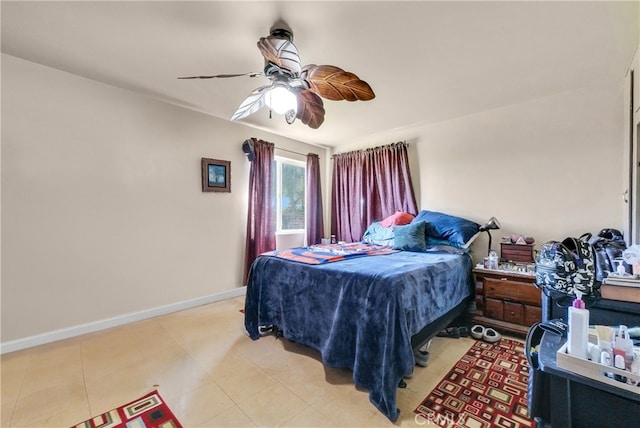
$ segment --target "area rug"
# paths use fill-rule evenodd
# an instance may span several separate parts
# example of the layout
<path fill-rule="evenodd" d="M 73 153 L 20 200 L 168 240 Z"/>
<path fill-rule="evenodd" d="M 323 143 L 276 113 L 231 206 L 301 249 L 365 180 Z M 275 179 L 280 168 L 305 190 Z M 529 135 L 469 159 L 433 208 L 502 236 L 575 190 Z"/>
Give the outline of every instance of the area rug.
<path fill-rule="evenodd" d="M 115 409 L 78 424 L 71 428 L 112 428 L 116 427 L 129 428 L 181 428 L 183 427 L 161 397 L 158 391 L 153 391 L 140 398 Z"/>
<path fill-rule="evenodd" d="M 528 416 L 527 393 L 529 370 L 522 342 L 503 338 L 497 343 L 492 344 L 481 341 L 477 341 L 428 395 L 414 411 L 417 415 L 415 420 L 431 425 L 443 427 L 471 427 L 475 428 L 494 427 L 504 427 L 515 428 L 536 426 Z"/>

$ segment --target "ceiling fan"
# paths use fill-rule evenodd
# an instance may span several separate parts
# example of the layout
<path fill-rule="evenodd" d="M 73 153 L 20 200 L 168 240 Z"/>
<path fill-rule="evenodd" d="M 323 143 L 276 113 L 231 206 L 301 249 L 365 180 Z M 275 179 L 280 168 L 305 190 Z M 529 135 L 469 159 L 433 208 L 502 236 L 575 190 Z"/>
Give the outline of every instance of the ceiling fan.
<path fill-rule="evenodd" d="M 361 100 L 365 101 L 373 99 L 375 95 L 369 84 L 354 74 L 332 65 L 318 65 L 312 64 L 301 66 L 299 54 L 293 42 L 293 33 L 288 29 L 273 27 L 269 36 L 260 38 L 257 45 L 265 60 L 264 71 L 236 74 L 222 74 L 206 76 L 196 76 L 178 77 L 178 79 L 197 79 L 228 78 L 245 76 L 252 77 L 267 77 L 272 84 L 255 88 L 240 105 L 231 118 L 232 121 L 239 120 L 254 113 L 266 105 L 278 114 L 284 114 L 287 123 L 292 124 L 296 118 L 315 130 L 323 123 L 325 111 L 321 97 L 336 101 L 344 100 L 349 101 Z"/>

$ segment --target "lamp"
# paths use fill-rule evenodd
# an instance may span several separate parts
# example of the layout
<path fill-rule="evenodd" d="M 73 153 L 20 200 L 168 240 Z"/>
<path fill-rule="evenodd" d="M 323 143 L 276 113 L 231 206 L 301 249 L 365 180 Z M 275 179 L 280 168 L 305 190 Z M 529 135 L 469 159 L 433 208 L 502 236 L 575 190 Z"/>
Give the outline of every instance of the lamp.
<path fill-rule="evenodd" d="M 488 220 L 489 221 L 479 228 L 479 231 L 483 232 L 487 232 L 489 237 L 488 251 L 488 255 L 489 254 L 491 250 L 492 238 L 490 231 L 491 230 L 496 230 L 501 228 L 499 221 L 494 217 L 492 217 Z"/>
<path fill-rule="evenodd" d="M 297 111 L 297 99 L 295 95 L 283 85 L 275 82 L 272 88 L 265 95 L 265 104 L 277 114 L 284 114 L 290 110 Z"/>

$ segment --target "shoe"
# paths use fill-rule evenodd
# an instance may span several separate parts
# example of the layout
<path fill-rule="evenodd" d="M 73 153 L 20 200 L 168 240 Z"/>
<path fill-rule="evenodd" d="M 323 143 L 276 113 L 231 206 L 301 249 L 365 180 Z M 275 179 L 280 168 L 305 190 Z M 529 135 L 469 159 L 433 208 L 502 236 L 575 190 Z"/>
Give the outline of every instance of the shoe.
<path fill-rule="evenodd" d="M 474 325 L 471 329 L 470 333 L 473 338 L 478 340 L 482 340 L 485 332 L 485 328 L 483 326 L 479 325 Z"/>
<path fill-rule="evenodd" d="M 485 341 L 489 343 L 493 343 L 497 342 L 501 340 L 501 336 L 498 332 L 491 328 L 486 328 L 482 338 Z"/>
<path fill-rule="evenodd" d="M 426 352 L 416 351 L 415 353 L 414 351 L 414 356 L 415 364 L 421 367 L 427 367 L 429 359 L 430 356 L 428 352 Z"/>
<path fill-rule="evenodd" d="M 460 338 L 460 332 L 458 327 L 449 327 L 444 330 L 440 331 L 437 335 L 439 337 L 456 338 Z"/>
<path fill-rule="evenodd" d="M 428 353 L 429 350 L 431 345 L 432 341 L 430 338 L 423 346 L 419 348 L 419 351 L 424 353 Z"/>
<path fill-rule="evenodd" d="M 464 326 L 460 326 L 462 327 L 458 327 L 458 332 L 460 337 L 468 337 L 469 335 L 469 331 L 468 327 Z"/>

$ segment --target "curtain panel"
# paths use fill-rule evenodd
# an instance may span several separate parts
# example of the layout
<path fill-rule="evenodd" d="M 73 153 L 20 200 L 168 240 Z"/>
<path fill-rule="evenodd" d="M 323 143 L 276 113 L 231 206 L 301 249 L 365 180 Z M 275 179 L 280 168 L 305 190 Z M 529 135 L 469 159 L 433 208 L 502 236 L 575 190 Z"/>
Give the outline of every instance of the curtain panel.
<path fill-rule="evenodd" d="M 306 168 L 307 194 L 306 204 L 307 210 L 306 230 L 307 234 L 306 238 L 308 246 L 320 243 L 324 233 L 323 210 L 321 187 L 320 172 L 319 155 L 310 152 L 307 156 Z"/>
<path fill-rule="evenodd" d="M 274 214 L 272 201 L 274 188 L 273 175 L 274 151 L 274 144 L 265 141 L 252 138 L 255 154 L 255 158 L 251 163 L 249 181 L 249 193 L 245 257 L 244 284 L 247 284 L 250 267 L 257 256 L 267 251 L 276 250 Z"/>
<path fill-rule="evenodd" d="M 394 213 L 398 210 L 416 214 L 417 207 L 410 175 L 407 147 L 406 143 L 400 142 L 384 146 L 334 155 L 332 193 L 331 232 L 341 240 L 348 242 L 360 241 L 365 230 L 372 222 L 380 220 Z"/>

